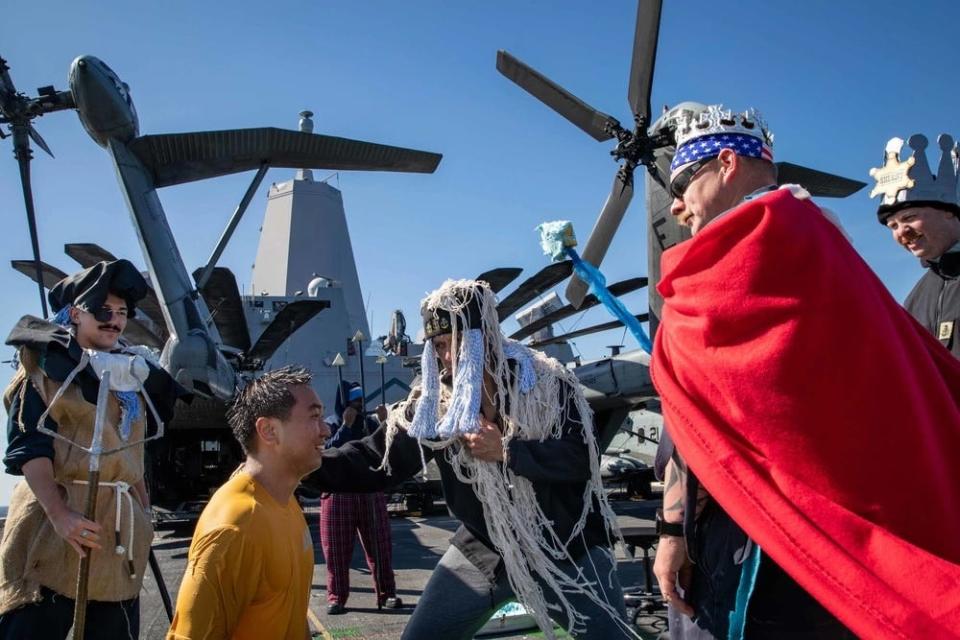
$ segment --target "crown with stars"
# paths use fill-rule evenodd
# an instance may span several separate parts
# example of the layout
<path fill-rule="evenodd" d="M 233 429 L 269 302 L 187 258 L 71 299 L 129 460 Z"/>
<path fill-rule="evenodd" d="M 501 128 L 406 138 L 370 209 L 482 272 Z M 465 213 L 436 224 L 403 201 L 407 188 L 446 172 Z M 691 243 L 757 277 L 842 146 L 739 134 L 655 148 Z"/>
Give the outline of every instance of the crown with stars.
<path fill-rule="evenodd" d="M 942 203 L 954 208 L 959 208 L 957 163 L 960 152 L 951 135 L 941 134 L 937 140 L 941 153 L 936 177 L 932 173 L 926 154 L 928 139 L 923 134 L 913 134 L 906 143 L 914 154 L 905 160 L 900 159 L 904 141 L 896 136 L 887 142 L 884 157 L 884 166 L 871 169 L 869 174 L 877 181 L 869 197 L 883 196 L 878 213 L 881 223 L 885 223 L 887 216 L 914 203 L 920 206 L 924 203 Z"/>
<path fill-rule="evenodd" d="M 758 112 L 752 108 L 738 114 L 720 105 L 711 105 L 698 114 L 687 113 L 685 118 L 678 124 L 675 135 L 677 151 L 671 164 L 671 176 L 675 175 L 689 164 L 700 160 L 718 155 L 723 148 L 729 148 L 741 156 L 773 160 L 772 146 L 773 136 Z"/>

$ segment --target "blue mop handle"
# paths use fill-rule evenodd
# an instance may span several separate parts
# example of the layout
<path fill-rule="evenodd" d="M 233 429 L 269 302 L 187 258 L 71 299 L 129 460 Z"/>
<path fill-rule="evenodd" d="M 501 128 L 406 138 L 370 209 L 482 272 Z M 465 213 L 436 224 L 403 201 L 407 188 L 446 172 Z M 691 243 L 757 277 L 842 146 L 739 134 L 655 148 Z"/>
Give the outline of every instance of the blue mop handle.
<path fill-rule="evenodd" d="M 645 352 L 652 355 L 652 344 L 636 317 L 630 313 L 620 300 L 607 289 L 605 277 L 595 266 L 582 260 L 574 248 L 565 246 L 564 250 L 571 260 L 576 275 L 589 286 L 589 290 L 606 308 L 613 315 L 624 323 Z"/>

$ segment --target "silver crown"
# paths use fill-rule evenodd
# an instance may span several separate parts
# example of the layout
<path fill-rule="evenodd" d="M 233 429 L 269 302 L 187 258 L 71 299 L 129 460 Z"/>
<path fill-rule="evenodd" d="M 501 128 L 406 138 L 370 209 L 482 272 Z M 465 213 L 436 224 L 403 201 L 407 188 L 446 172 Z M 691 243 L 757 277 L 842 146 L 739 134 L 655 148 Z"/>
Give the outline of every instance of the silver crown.
<path fill-rule="evenodd" d="M 902 162 L 900 156 L 904 142 L 901 138 L 895 137 L 890 139 L 886 146 L 884 157 L 884 166 L 871 169 L 869 174 L 877 181 L 869 197 L 882 196 L 882 205 L 890 205 L 913 201 L 930 201 L 958 205 L 958 149 L 951 135 L 941 134 L 937 140 L 941 153 L 936 177 L 931 171 L 925 151 L 928 145 L 928 139 L 923 134 L 913 134 L 906 143 L 913 151 L 913 155 Z"/>
<path fill-rule="evenodd" d="M 773 148 L 773 135 L 757 110 L 751 108 L 741 113 L 736 113 L 719 105 L 710 105 L 704 111 L 697 113 L 689 112 L 683 112 L 676 131 L 676 145 L 678 149 L 691 140 L 708 135 L 724 133 L 734 133 L 748 135 L 761 140 L 766 146 Z"/>

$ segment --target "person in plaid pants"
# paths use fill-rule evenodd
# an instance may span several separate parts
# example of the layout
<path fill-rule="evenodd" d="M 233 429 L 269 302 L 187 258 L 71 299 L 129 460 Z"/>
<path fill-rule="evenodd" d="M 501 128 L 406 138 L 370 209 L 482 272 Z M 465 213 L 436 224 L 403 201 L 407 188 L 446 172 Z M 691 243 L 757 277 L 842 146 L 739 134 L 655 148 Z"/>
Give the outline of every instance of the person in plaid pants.
<path fill-rule="evenodd" d="M 331 615 L 343 614 L 350 590 L 349 569 L 353 553 L 355 536 L 359 534 L 366 561 L 374 580 L 378 608 L 396 609 L 402 607 L 402 602 L 396 595 L 395 579 L 392 567 L 392 540 L 384 493 L 339 493 L 325 494 L 321 500 L 320 532 L 322 549 L 327 567 L 327 612 Z M 364 415 L 364 398 L 360 385 L 344 381 L 338 391 L 335 403 L 336 415 L 328 420 L 332 435 L 326 447 L 338 447 L 350 441 L 361 439 L 376 430 L 380 424 L 374 417 Z"/>

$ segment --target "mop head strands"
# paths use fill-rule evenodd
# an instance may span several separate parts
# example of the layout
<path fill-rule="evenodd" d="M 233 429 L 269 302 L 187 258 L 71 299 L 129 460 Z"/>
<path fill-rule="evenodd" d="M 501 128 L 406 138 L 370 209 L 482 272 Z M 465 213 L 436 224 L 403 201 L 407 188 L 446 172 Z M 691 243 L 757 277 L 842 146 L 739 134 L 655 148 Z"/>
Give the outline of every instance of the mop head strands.
<path fill-rule="evenodd" d="M 569 596 L 585 594 L 616 619 L 617 611 L 582 573 L 570 577 L 557 567 L 557 563 L 574 561 L 566 549 L 572 540 L 582 536 L 587 517 L 596 503 L 611 535 L 619 539 L 615 518 L 602 487 L 599 463 L 600 457 L 592 423 L 592 413 L 573 372 L 554 359 L 503 336 L 500 330 L 495 297 L 487 283 L 473 280 L 449 280 L 422 301 L 427 337 L 422 356 L 422 382 L 405 401 L 394 406 L 387 419 L 387 452 L 400 428 L 449 461 L 459 480 L 471 486 L 481 502 L 490 539 L 503 559 L 508 579 L 517 598 L 529 612 L 547 638 L 555 638 L 550 611 L 568 621 L 567 632 L 583 630 L 589 619 L 574 609 Z M 485 373 L 488 381 L 487 397 L 498 409 L 505 451 L 513 439 L 544 441 L 562 436 L 569 417 L 582 424 L 583 445 L 589 450 L 590 477 L 584 489 L 583 510 L 569 537 L 562 540 L 538 502 L 531 480 L 514 473 L 507 464 L 478 460 L 461 444 L 460 435 L 478 432 Z M 458 355 L 452 376 L 452 389 L 442 383 L 437 355 L 430 338 L 439 333 L 451 333 L 452 352 Z M 442 330 L 432 334 L 430 328 L 441 326 Z M 383 466 L 389 472 L 386 455 Z"/>

